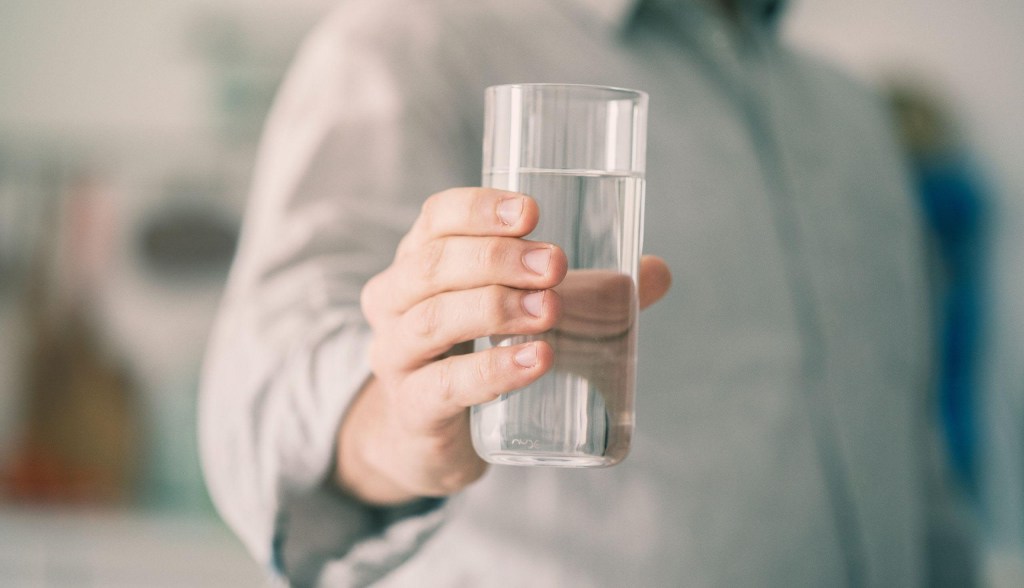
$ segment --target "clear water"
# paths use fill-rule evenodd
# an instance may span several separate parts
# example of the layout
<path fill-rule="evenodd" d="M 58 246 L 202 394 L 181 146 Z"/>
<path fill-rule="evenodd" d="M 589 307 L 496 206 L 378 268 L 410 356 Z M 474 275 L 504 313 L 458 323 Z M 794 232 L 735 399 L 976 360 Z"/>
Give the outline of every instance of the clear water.
<path fill-rule="evenodd" d="M 534 383 L 472 410 L 472 435 L 475 448 L 484 459 L 494 463 L 572 467 L 609 466 L 623 459 L 628 451 L 634 420 L 633 402 L 636 376 L 637 267 L 642 243 L 644 196 L 644 180 L 638 177 L 581 171 L 525 170 L 516 174 L 485 174 L 484 183 L 488 186 L 530 194 L 540 205 L 540 223 L 527 239 L 555 243 L 566 252 L 570 273 L 557 289 L 562 299 L 562 318 L 553 330 L 538 336 L 506 336 L 478 339 L 474 346 L 478 350 L 541 339 L 551 343 L 555 354 L 555 368 Z"/>

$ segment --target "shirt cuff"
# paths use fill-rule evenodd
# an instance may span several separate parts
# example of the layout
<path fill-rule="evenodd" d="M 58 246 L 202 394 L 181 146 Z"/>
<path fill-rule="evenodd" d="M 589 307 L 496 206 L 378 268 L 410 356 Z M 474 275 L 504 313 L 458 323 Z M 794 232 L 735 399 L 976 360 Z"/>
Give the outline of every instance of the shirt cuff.
<path fill-rule="evenodd" d="M 275 538 L 275 562 L 279 567 L 278 571 L 292 586 L 365 586 L 379 580 L 415 554 L 419 549 L 441 526 L 446 516 L 445 500 L 429 498 L 398 507 L 378 507 L 367 505 L 335 489 L 332 481 L 327 481 L 313 492 L 295 500 L 283 509 Z"/>
<path fill-rule="evenodd" d="M 274 527 L 272 562 L 276 572 L 296 586 L 330 585 L 361 586 L 378 580 L 413 555 L 442 524 L 445 514 L 444 499 L 425 498 L 406 505 L 387 507 L 369 505 L 341 491 L 335 481 L 338 430 L 347 408 L 371 374 L 366 353 L 368 336 L 355 336 L 350 326 L 347 333 L 326 337 L 313 355 L 315 361 L 308 368 L 314 380 L 311 385 L 298 387 L 321 397 L 308 400 L 322 410 L 308 413 L 303 456 L 297 455 L 284 463 L 305 464 L 301 471 L 292 471 L 280 505 Z"/>

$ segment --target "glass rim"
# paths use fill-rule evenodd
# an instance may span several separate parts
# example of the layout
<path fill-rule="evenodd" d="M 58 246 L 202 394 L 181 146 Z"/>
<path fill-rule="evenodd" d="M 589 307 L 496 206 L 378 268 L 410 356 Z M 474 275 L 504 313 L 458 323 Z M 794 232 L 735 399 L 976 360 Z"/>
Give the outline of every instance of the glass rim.
<path fill-rule="evenodd" d="M 557 83 L 542 82 L 538 83 L 510 83 L 493 85 L 486 88 L 487 92 L 497 91 L 507 89 L 525 89 L 529 88 L 548 89 L 565 89 L 569 90 L 578 89 L 594 90 L 612 93 L 625 94 L 639 98 L 645 101 L 649 99 L 648 93 L 642 90 L 628 88 L 616 86 L 593 84 L 571 83 Z"/>

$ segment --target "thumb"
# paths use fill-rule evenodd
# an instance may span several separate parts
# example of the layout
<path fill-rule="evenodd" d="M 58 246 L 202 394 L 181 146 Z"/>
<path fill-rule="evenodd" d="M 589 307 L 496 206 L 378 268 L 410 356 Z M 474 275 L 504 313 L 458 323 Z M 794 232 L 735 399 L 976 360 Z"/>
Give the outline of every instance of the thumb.
<path fill-rule="evenodd" d="M 671 285 L 672 279 L 671 273 L 665 261 L 659 257 L 651 255 L 646 255 L 641 258 L 639 274 L 639 305 L 641 309 L 646 308 L 661 299 L 668 291 Z"/>

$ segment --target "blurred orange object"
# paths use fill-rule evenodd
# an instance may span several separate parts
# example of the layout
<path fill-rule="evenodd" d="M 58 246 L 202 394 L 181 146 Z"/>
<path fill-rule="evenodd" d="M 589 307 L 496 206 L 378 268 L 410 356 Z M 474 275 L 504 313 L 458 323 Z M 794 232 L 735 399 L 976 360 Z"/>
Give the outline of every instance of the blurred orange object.
<path fill-rule="evenodd" d="M 97 205 L 96 182 L 72 180 L 64 203 L 63 222 L 57 222 L 58 231 L 44 231 L 28 283 L 27 296 L 28 336 L 23 375 L 25 412 L 20 441 L 10 461 L 0 469 L 0 497 L 21 502 L 109 504 L 129 500 L 136 483 L 140 455 L 141 430 L 137 397 L 127 370 L 116 360 L 91 316 L 91 286 L 96 282 L 102 252 L 88 244 L 102 242 L 106 235 L 92 235 L 102 229 L 102 207 Z"/>

